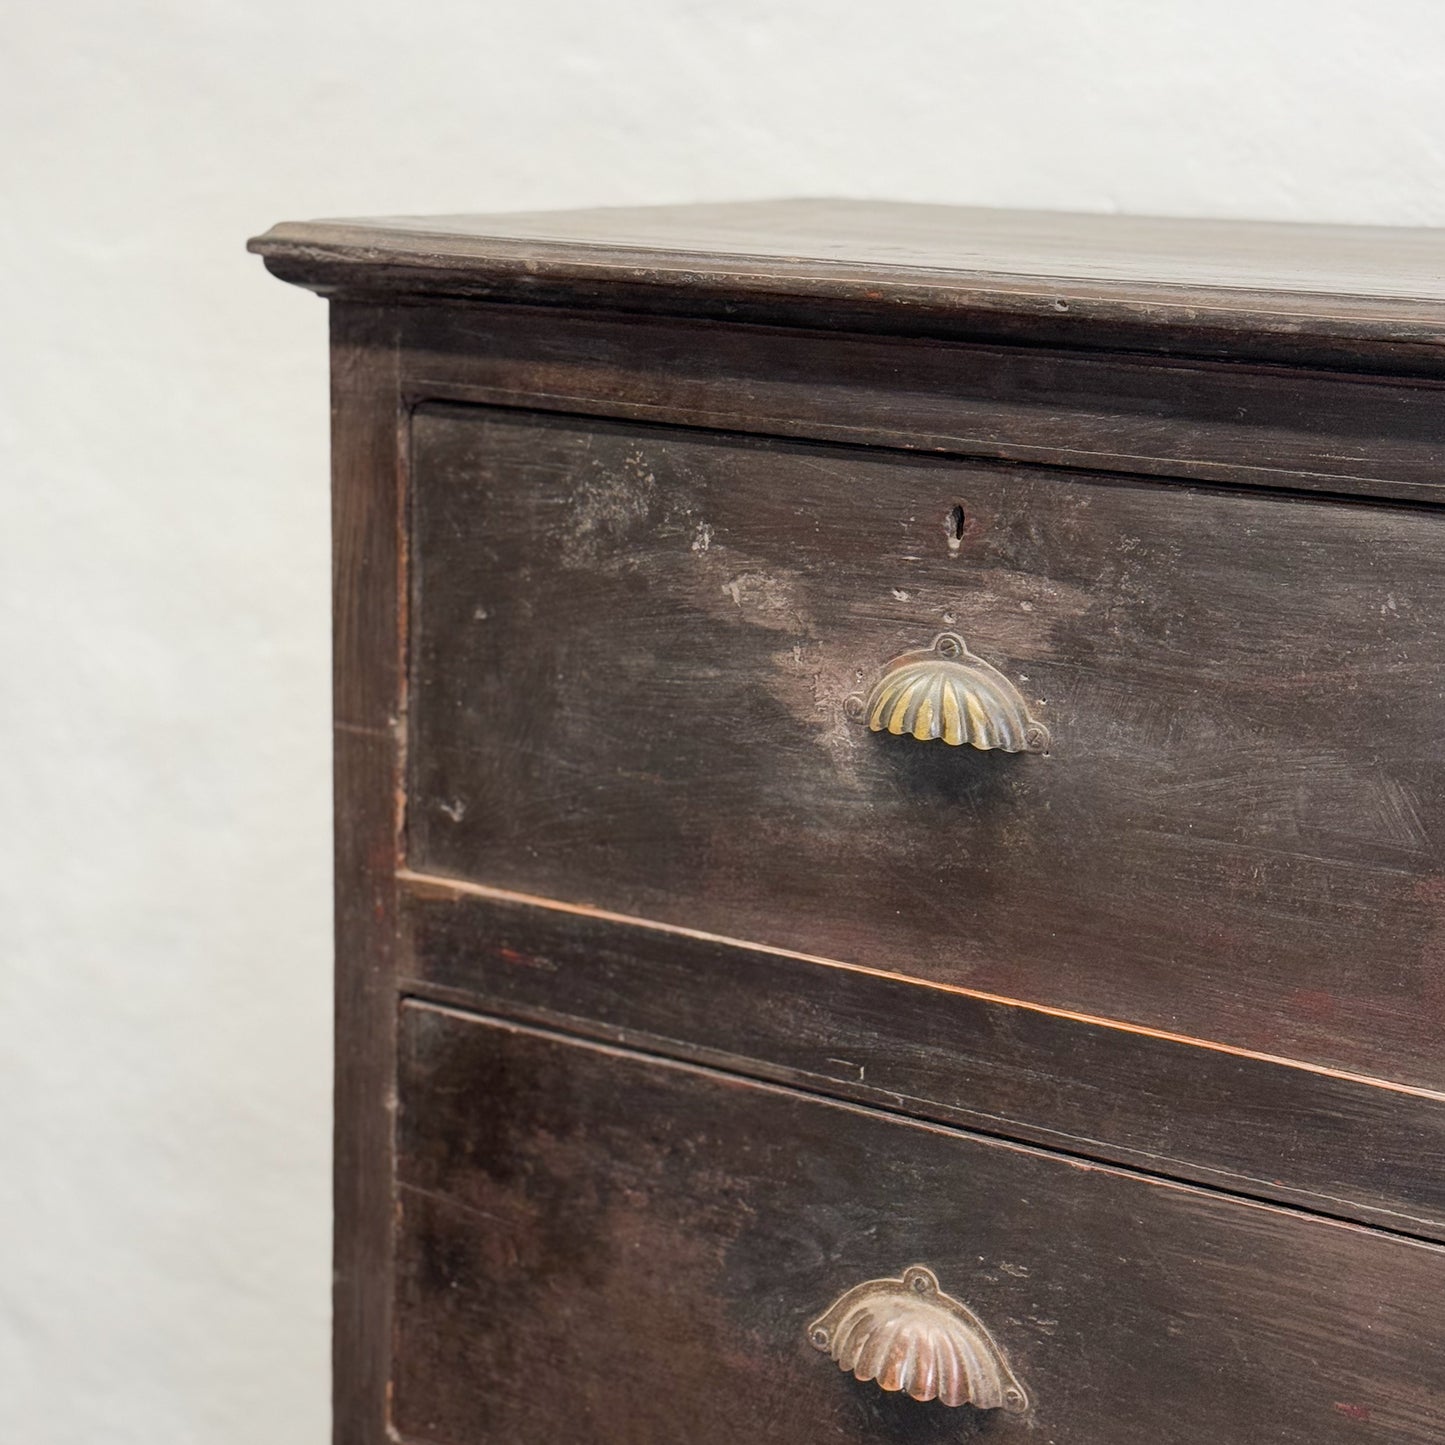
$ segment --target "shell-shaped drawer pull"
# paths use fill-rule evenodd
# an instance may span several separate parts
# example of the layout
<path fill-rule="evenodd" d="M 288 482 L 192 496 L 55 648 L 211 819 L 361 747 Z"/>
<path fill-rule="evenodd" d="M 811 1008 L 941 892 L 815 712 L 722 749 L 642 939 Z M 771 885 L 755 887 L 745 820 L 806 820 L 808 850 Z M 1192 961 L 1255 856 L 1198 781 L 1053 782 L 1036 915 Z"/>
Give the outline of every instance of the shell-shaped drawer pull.
<path fill-rule="evenodd" d="M 965 1304 L 942 1292 L 936 1275 L 924 1265 L 912 1265 L 898 1278 L 870 1280 L 850 1289 L 807 1327 L 810 1342 L 861 1381 L 875 1381 L 884 1391 L 903 1392 L 920 1401 L 937 1400 L 948 1407 L 969 1404 L 980 1410 L 1024 1411 L 1028 1404 L 1027 1395 L 984 1325 Z"/>
<path fill-rule="evenodd" d="M 940 633 L 927 648 L 904 653 L 891 660 L 865 699 L 858 694 L 849 699 L 849 712 L 873 731 L 910 736 L 922 741 L 941 739 L 952 746 L 966 743 L 978 749 L 1011 752 L 1045 752 L 1051 739 L 1046 727 L 1030 715 L 1024 698 L 1006 675 L 969 651 L 962 637 L 952 632 Z"/>

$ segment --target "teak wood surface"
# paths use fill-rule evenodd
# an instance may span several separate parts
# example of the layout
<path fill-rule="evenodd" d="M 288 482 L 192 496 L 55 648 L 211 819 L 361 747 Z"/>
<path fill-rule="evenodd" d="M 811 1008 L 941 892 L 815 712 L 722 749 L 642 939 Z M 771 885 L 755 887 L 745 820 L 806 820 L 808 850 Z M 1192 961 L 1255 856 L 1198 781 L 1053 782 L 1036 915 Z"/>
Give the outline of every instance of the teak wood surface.
<path fill-rule="evenodd" d="M 975 1220 L 1012 1245 L 1039 1241 L 1075 1314 L 1061 1355 L 1009 1335 L 1052 1389 L 1036 1403 L 1079 1431 L 1100 1430 L 1086 1354 L 1093 1333 L 1113 1342 L 1114 1433 L 1067 1438 L 1214 1439 L 1437 1439 L 1441 1433 L 1435 1251 L 1400 1236 L 1445 1237 L 1438 1065 L 1440 922 L 1438 533 L 1445 475 L 1445 298 L 1437 233 L 1087 218 L 812 202 L 575 216 L 286 225 L 253 243 L 276 273 L 333 297 L 337 883 L 336 1440 L 371 1445 L 404 1435 L 469 1445 L 491 1404 L 443 1365 L 496 1347 L 465 1289 L 493 1286 L 498 1234 L 454 1203 L 483 1179 L 500 1129 L 547 1174 L 608 1171 L 582 1137 L 548 1146 L 546 1132 L 586 1117 L 642 1159 L 668 1128 L 677 1147 L 728 1130 L 739 1195 L 766 1201 L 781 1240 L 832 1205 L 788 1181 L 788 1129 L 803 1129 L 856 1217 L 853 1235 L 893 1230 L 890 1256 L 848 1260 L 880 1274 L 965 1244 L 935 1200 L 901 1210 L 902 1174 L 871 1175 L 896 1150 L 914 1181 L 980 1167 Z M 1187 748 L 1193 792 L 1142 791 L 1136 801 L 1160 825 L 1207 817 L 1223 851 L 1247 862 L 1249 811 L 1231 814 L 1230 791 L 1263 808 L 1280 911 L 1246 869 L 1228 875 L 1233 914 L 1213 911 L 1205 846 L 1176 835 L 1179 918 L 1161 903 L 1167 858 L 1138 845 L 1133 870 L 1156 890 L 1138 939 L 1114 917 L 1115 975 L 1085 929 L 1075 951 L 950 960 L 917 921 L 871 915 L 856 889 L 810 915 L 710 890 L 687 848 L 658 848 L 639 874 L 555 831 L 537 854 L 486 852 L 496 798 L 407 797 L 408 781 L 486 766 L 518 798 L 542 775 L 494 768 L 518 734 L 479 735 L 447 764 L 418 743 L 428 705 L 477 706 L 464 677 L 428 675 L 426 653 L 465 668 L 477 634 L 420 630 L 410 608 L 491 585 L 475 553 L 437 535 L 419 552 L 412 522 L 439 518 L 507 452 L 513 525 L 530 486 L 563 502 L 571 445 L 596 447 L 626 513 L 628 447 L 678 470 L 665 486 L 719 502 L 776 573 L 817 554 L 819 525 L 838 525 L 870 586 L 915 528 L 938 546 L 942 494 L 968 518 L 957 560 L 992 559 L 991 600 L 1048 602 L 1058 646 L 1025 629 L 1021 607 L 963 631 L 1017 671 L 1085 646 L 1100 615 L 1129 688 L 1044 692 L 1055 755 L 1002 760 L 1002 805 L 1014 814 L 1041 790 L 1026 769 L 1093 755 L 1102 718 Z M 741 1323 L 754 1331 L 718 1369 L 773 1380 L 777 1419 L 795 1388 L 818 1406 L 787 1438 L 825 1427 L 924 1441 L 946 1426 L 841 1376 L 778 1323 L 856 1281 L 819 1274 L 794 1298 L 715 1272 L 700 1340 Z M 606 657 L 628 628 L 608 632 L 600 610 L 631 593 L 615 520 L 567 533 L 561 514 L 518 530 L 496 570 L 545 617 L 572 608 Z M 434 1192 L 401 1213 L 394 1163 L 398 1009 L 411 996 L 644 1050 L 651 1060 L 547 1040 L 410 1004 L 439 1023 L 409 1058 L 405 1178 Z M 867 736 L 849 741 L 855 774 L 933 815 L 961 788 L 970 816 L 1010 838 L 983 787 Z M 1241 704 L 1240 769 L 1208 786 L 1201 737 L 1169 719 L 1188 660 L 1170 653 L 1170 631 L 1215 645 L 1209 682 L 1185 720 Z M 617 1248 L 721 1182 L 677 1162 L 661 1167 L 626 1226 L 562 1189 L 556 1218 Z M 891 593 L 833 635 L 817 616 L 812 646 L 865 671 L 936 629 Z M 797 705 L 776 698 L 762 711 L 802 772 L 772 769 L 816 858 L 820 767 Z M 713 618 L 696 636 L 738 640 L 699 699 L 743 665 L 755 701 L 784 675 L 796 638 Z M 763 742 L 743 732 L 739 768 L 717 780 L 748 829 Z M 634 719 L 592 746 L 611 763 L 662 745 Z M 1173 1010 L 1165 936 L 1208 938 L 1225 943 L 1213 976 L 1202 949 L 1184 949 Z M 598 1398 L 648 1431 L 676 1417 L 618 1387 Z M 1060 520 L 1095 562 L 1119 561 L 1115 591 L 1070 568 Z M 620 587 L 561 572 L 547 543 L 586 549 Z M 561 1283 L 522 1311 L 526 1330 L 563 1323 Z M 939 1410 L 949 1428 L 1008 1438 L 1012 1423 Z M 546 1057 L 584 1094 L 537 1093 L 534 1061 Z M 1061 794 L 1125 814 L 1098 774 Z M 452 546 L 452 570 L 433 595 L 415 566 Z M 659 605 L 662 641 L 686 646 L 694 624 Z M 687 593 L 665 537 L 648 545 L 677 597 Z M 762 602 L 735 573 L 717 581 L 729 607 Z M 626 1349 L 644 1373 L 659 1337 L 641 1326 Z M 1127 521 L 1138 534 L 1139 567 L 1108 547 Z M 745 460 L 736 493 L 703 457 Z M 428 1184 L 421 1157 L 460 1159 L 467 1164 Z M 1198 557 L 1232 581 L 1214 607 Z M 581 1300 L 619 1302 L 584 1266 Z M 1294 680 L 1269 687 L 1270 665 L 1291 648 Z M 1037 564 L 1055 601 L 1019 590 Z M 1038 893 L 1059 914 L 1076 877 Z M 1293 794 L 1270 770 L 1279 749 L 1292 760 Z M 413 455 L 429 457 L 435 492 L 410 474 Z M 688 885 L 708 915 L 669 907 Z M 878 950 L 870 919 L 909 944 Z M 1345 639 L 1328 660 L 1314 618 Z M 432 1069 L 472 1081 L 438 1095 Z M 1172 1389 L 1197 1415 L 1159 1414 Z M 1186 1344 L 1150 1329 L 1186 1318 Z M 1087 1273 L 1115 1245 L 1120 1268 Z M 601 818 L 584 786 L 576 817 Z M 442 1413 L 476 1412 L 439 1436 Z M 491 455 L 457 463 L 483 434 Z M 926 881 L 915 913 L 941 908 Z M 542 754 L 561 736 L 542 714 Z"/>

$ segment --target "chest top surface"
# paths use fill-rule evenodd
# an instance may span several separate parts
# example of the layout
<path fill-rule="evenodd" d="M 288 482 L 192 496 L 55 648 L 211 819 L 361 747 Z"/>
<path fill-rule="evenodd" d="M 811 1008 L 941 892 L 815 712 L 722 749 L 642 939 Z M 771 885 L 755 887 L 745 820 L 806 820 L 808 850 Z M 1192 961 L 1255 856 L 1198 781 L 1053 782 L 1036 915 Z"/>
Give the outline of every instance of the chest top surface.
<path fill-rule="evenodd" d="M 653 311 L 737 320 L 906 332 L 958 332 L 1048 343 L 1216 351 L 1226 336 L 1233 354 L 1276 352 L 1272 359 L 1333 362 L 1348 354 L 1341 345 L 1393 349 L 1397 359 L 1434 362 L 1445 342 L 1445 247 L 1440 230 L 1064 213 L 830 199 L 789 200 L 528 213 L 318 221 L 281 224 L 251 243 L 281 277 L 336 297 L 424 295 Z"/>

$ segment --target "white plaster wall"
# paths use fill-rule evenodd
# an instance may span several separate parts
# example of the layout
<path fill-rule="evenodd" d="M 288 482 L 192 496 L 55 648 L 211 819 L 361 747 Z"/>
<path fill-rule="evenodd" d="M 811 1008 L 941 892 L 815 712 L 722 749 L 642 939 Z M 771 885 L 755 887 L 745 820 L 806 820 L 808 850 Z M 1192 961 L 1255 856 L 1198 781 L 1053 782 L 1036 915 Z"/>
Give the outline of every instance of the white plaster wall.
<path fill-rule="evenodd" d="M 242 241 L 278 218 L 827 193 L 1070 208 L 1445 224 L 1445 8 L 1435 0 L 793 0 L 455 0 L 384 6 L 372 0 L 10 0 L 0 41 L 0 1092 L 0 1440 L 35 1445 L 317 1445 L 327 1432 L 329 915 L 325 322 L 322 302 L 270 280 Z"/>

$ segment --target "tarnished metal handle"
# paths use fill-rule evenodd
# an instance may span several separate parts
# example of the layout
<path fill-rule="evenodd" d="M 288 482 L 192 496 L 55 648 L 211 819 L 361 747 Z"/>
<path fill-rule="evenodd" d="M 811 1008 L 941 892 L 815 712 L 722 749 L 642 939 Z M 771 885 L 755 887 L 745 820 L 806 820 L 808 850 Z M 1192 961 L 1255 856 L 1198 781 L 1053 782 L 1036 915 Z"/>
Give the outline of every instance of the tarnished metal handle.
<path fill-rule="evenodd" d="M 961 1302 L 942 1292 L 936 1275 L 924 1265 L 912 1265 L 899 1278 L 877 1279 L 854 1286 L 807 1327 L 810 1342 L 861 1381 L 875 1381 L 884 1391 L 903 1392 L 920 1401 L 937 1400 L 948 1407 L 969 1404 L 980 1410 L 1026 1411 L 1027 1395 L 982 1322 Z"/>
<path fill-rule="evenodd" d="M 920 740 L 941 739 L 951 745 L 967 743 L 980 750 L 996 749 L 1012 753 L 1047 751 L 1050 741 L 1049 730 L 1029 713 L 1024 697 L 1006 675 L 969 651 L 961 635 L 943 631 L 924 649 L 904 653 L 890 661 L 866 697 L 856 694 L 848 700 L 848 711 L 874 731 L 914 737 Z"/>

